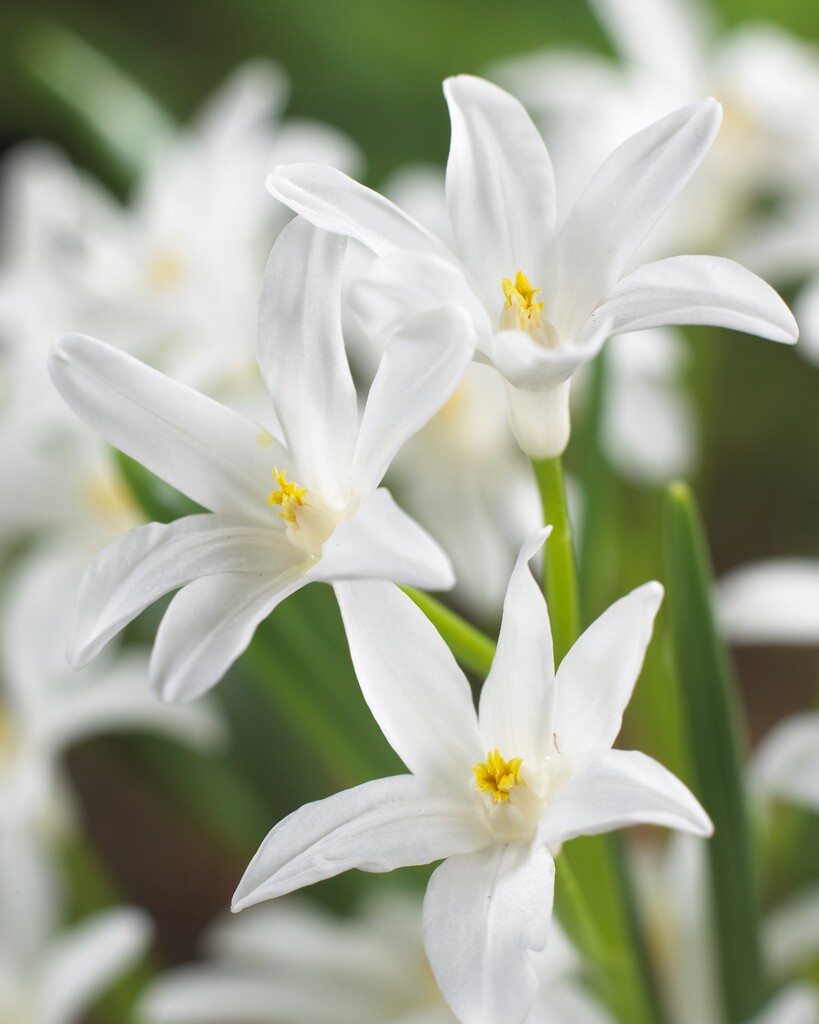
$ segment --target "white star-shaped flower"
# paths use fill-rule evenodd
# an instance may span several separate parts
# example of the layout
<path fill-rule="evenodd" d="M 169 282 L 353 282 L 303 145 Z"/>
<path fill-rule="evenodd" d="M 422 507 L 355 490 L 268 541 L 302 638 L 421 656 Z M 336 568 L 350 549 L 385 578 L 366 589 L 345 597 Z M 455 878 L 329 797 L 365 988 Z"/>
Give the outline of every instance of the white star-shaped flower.
<path fill-rule="evenodd" d="M 112 443 L 210 511 L 163 525 L 155 523 L 133 529 L 103 551 L 90 565 L 82 585 L 69 659 L 81 666 L 140 611 L 167 592 L 181 588 L 164 615 L 153 651 L 150 674 L 164 699 L 193 699 L 213 685 L 247 646 L 256 627 L 286 596 L 313 580 L 385 579 L 436 590 L 453 584 L 450 562 L 436 543 L 377 486 L 397 449 L 435 410 L 454 387 L 469 357 L 457 340 L 458 311 L 445 318 L 420 317 L 385 353 L 361 418 L 340 328 L 340 281 L 345 241 L 296 220 L 283 231 L 271 254 L 261 298 L 258 357 L 285 443 L 243 416 L 93 339 L 73 334 L 59 339 L 51 357 L 51 374 L 60 392 L 77 413 Z M 436 371 L 428 381 L 417 367 L 430 337 L 438 338 Z"/>
<path fill-rule="evenodd" d="M 707 836 L 712 827 L 707 815 L 686 787 L 657 762 L 641 753 L 611 749 L 642 663 L 663 588 L 648 582 L 612 606 L 581 636 L 555 673 L 548 610 L 527 564 L 546 539 L 547 527 L 523 546 L 509 584 L 497 652 L 476 713 L 468 683 L 442 639 L 417 607 L 395 587 L 370 581 L 336 587 L 353 659 L 363 693 L 384 734 L 412 773 L 366 783 L 297 810 L 271 830 L 239 885 L 232 906 L 236 911 L 352 868 L 380 872 L 446 858 L 430 879 L 424 906 L 425 947 L 438 984 L 457 1017 L 466 1024 L 519 1024 L 527 1015 L 539 985 L 527 951 L 544 949 L 551 915 L 555 867 L 553 853 L 563 841 L 646 821 Z"/>
<path fill-rule="evenodd" d="M 732 261 L 710 256 L 679 256 L 650 263 L 627 274 L 633 254 L 699 165 L 717 134 L 722 108 L 712 99 L 673 112 L 627 140 L 603 163 L 558 231 L 555 221 L 556 202 L 553 169 L 544 142 L 519 102 L 503 90 L 479 78 L 458 75 L 443 85 L 453 125 L 446 181 L 447 202 L 455 246 L 453 250 L 386 199 L 331 168 L 300 164 L 276 168 L 268 178 L 268 188 L 276 197 L 320 227 L 356 238 L 381 257 L 353 296 L 356 310 L 370 332 L 390 335 L 411 316 L 456 308 L 465 313 L 466 339 L 480 358 L 494 365 L 507 384 L 512 424 L 520 445 L 532 457 L 550 457 L 562 453 L 569 438 L 569 380 L 579 366 L 594 356 L 609 335 L 669 324 L 711 324 L 747 331 L 781 342 L 794 342 L 798 332 L 792 315 L 777 294 L 757 276 Z"/>

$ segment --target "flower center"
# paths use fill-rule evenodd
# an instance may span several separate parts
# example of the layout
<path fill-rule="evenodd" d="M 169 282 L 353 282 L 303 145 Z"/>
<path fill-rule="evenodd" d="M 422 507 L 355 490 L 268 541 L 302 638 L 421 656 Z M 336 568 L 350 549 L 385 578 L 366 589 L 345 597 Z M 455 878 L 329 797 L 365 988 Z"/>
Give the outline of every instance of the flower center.
<path fill-rule="evenodd" d="M 509 799 L 510 791 L 516 786 L 525 784 L 524 780 L 520 778 L 520 769 L 523 758 L 514 758 L 507 762 L 497 748 L 493 751 L 488 751 L 486 763 L 478 763 L 471 768 L 479 791 L 490 793 L 495 803 L 502 803 Z"/>
<path fill-rule="evenodd" d="M 279 505 L 283 509 L 278 515 L 294 525 L 297 521 L 296 510 L 305 504 L 304 499 L 308 492 L 307 488 L 301 488 L 293 482 L 287 481 L 285 472 L 274 466 L 272 473 L 279 486 L 279 490 L 271 491 L 266 500 L 267 505 Z"/>
<path fill-rule="evenodd" d="M 558 343 L 557 333 L 549 320 L 542 316 L 544 301 L 535 302 L 535 297 L 543 291 L 539 288 L 533 288 L 523 271 L 517 271 L 514 281 L 503 278 L 501 285 L 506 301 L 500 315 L 500 326 L 502 330 L 519 330 L 530 334 L 541 344 L 550 348 L 556 347 Z"/>
<path fill-rule="evenodd" d="M 149 287 L 158 292 L 168 292 L 178 287 L 184 279 L 186 269 L 184 260 L 180 254 L 170 249 L 157 249 L 148 256 L 145 266 L 145 271 Z"/>
<path fill-rule="evenodd" d="M 273 467 L 272 473 L 279 487 L 268 495 L 266 503 L 272 506 L 280 506 L 279 517 L 285 520 L 288 540 L 295 546 L 312 557 L 320 556 L 323 543 L 331 534 L 342 517 L 319 496 L 294 482 L 288 481 L 285 472 Z"/>

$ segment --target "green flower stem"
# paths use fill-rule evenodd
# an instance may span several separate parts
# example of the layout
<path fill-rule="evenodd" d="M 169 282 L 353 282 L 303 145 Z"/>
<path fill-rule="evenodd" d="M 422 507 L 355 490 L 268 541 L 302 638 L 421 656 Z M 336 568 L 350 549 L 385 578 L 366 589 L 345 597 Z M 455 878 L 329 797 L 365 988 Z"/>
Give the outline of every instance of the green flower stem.
<path fill-rule="evenodd" d="M 21 59 L 30 76 L 59 100 L 90 134 L 93 140 L 105 153 L 128 183 L 144 169 L 149 158 L 173 133 L 173 122 L 153 98 L 102 54 L 65 27 L 54 23 L 40 22 L 26 35 L 21 48 Z"/>
<path fill-rule="evenodd" d="M 488 673 L 495 653 L 495 643 L 482 632 L 429 594 L 410 588 L 402 588 L 407 594 L 432 622 L 462 666 L 484 679 Z"/>
<path fill-rule="evenodd" d="M 682 715 L 687 731 L 687 748 L 691 761 L 695 791 L 715 824 L 715 832 L 708 845 L 718 970 L 727 1024 L 741 1024 L 760 1008 L 764 992 L 751 835 L 742 778 L 739 730 L 741 721 L 734 683 L 725 649 L 717 632 L 710 603 L 711 575 L 702 529 L 691 492 L 683 483 L 672 484 L 667 493 L 666 546 L 668 596 Z"/>
<path fill-rule="evenodd" d="M 545 523 L 552 525 L 552 532 L 545 545 L 543 585 L 551 622 L 556 664 L 560 662 L 580 633 L 580 607 L 577 580 L 577 569 L 573 545 L 572 532 L 565 497 L 561 458 L 531 460 L 540 495 Z"/>

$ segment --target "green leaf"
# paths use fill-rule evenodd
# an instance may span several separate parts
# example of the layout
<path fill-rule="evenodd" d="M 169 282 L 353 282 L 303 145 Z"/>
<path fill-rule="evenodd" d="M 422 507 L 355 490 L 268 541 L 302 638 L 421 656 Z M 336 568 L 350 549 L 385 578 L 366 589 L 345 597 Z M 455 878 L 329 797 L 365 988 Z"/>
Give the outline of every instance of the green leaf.
<path fill-rule="evenodd" d="M 687 745 L 692 767 L 695 792 L 715 824 L 715 833 L 708 845 L 718 969 L 726 1019 L 731 1024 L 740 1024 L 760 1008 L 764 991 L 759 940 L 757 896 L 754 881 L 751 835 L 743 784 L 739 737 L 741 720 L 732 676 L 726 652 L 716 629 L 710 601 L 711 575 L 702 530 L 690 489 L 678 482 L 668 489 L 666 528 L 667 585 L 682 716 L 687 729 Z"/>

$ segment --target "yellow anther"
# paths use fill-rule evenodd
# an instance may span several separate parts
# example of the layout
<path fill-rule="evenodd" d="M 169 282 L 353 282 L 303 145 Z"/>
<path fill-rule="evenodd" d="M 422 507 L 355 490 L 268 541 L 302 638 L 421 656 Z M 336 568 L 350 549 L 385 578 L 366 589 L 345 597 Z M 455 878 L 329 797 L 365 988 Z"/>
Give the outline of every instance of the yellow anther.
<path fill-rule="evenodd" d="M 307 493 L 307 488 L 300 488 L 295 483 L 287 481 L 285 472 L 274 467 L 272 471 L 274 477 L 279 485 L 280 489 L 269 494 L 266 500 L 267 505 L 280 505 L 283 509 L 278 515 L 291 523 L 296 523 L 296 509 L 305 504 L 304 497 Z"/>
<path fill-rule="evenodd" d="M 490 792 L 495 803 L 500 803 L 509 799 L 510 791 L 514 786 L 525 784 L 519 775 L 523 758 L 514 758 L 506 762 L 497 748 L 493 751 L 488 751 L 486 763 L 478 763 L 472 767 L 478 789 L 482 792 Z"/>
<path fill-rule="evenodd" d="M 536 329 L 540 324 L 540 316 L 545 302 L 535 302 L 535 296 L 541 292 L 541 288 L 532 288 L 528 279 L 522 271 L 518 271 L 515 278 L 514 283 L 509 279 L 503 279 L 501 283 L 506 302 L 502 314 L 503 328 L 515 328 L 522 330 Z"/>

